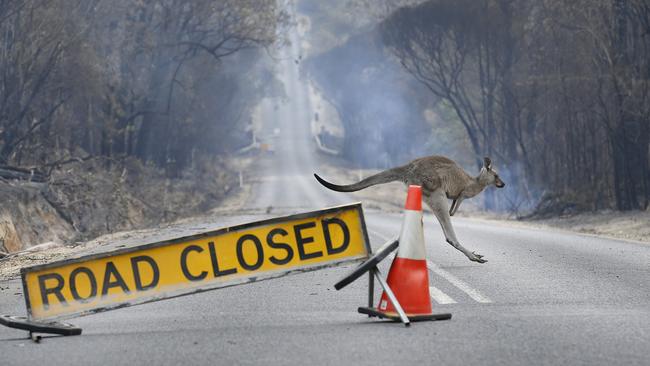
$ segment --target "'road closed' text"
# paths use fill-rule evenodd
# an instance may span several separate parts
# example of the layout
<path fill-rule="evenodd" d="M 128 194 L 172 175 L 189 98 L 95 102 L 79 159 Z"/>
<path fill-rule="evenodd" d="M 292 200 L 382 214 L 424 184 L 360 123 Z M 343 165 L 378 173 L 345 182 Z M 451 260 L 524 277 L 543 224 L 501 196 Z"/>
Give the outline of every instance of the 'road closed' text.
<path fill-rule="evenodd" d="M 124 250 L 28 268 L 22 272 L 28 308 L 32 319 L 60 318 L 150 301 L 263 279 L 278 277 L 290 272 L 308 270 L 364 258 L 368 255 L 366 237 L 360 205 L 350 205 L 327 210 L 253 223 L 159 243 L 149 244 Z"/>

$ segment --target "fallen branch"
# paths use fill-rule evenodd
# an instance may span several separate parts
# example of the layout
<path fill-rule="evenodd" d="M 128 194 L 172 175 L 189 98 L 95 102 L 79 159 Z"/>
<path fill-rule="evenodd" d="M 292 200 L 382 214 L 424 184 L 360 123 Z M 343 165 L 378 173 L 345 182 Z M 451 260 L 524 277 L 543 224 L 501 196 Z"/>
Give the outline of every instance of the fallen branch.
<path fill-rule="evenodd" d="M 32 182 L 37 182 L 41 183 L 46 182 L 47 178 L 44 174 L 40 172 L 35 169 L 26 169 L 17 167 L 7 166 L 0 166 L 0 178 L 8 180 L 26 180 Z"/>
<path fill-rule="evenodd" d="M 60 160 L 50 163 L 46 164 L 41 167 L 45 168 L 49 168 L 48 171 L 47 175 L 50 176 L 53 170 L 63 165 L 69 164 L 74 162 L 81 163 L 85 161 L 89 160 L 93 158 L 94 157 L 90 155 L 86 155 L 88 156 L 82 158 L 78 157 L 71 158 L 63 160 L 64 159 Z"/>

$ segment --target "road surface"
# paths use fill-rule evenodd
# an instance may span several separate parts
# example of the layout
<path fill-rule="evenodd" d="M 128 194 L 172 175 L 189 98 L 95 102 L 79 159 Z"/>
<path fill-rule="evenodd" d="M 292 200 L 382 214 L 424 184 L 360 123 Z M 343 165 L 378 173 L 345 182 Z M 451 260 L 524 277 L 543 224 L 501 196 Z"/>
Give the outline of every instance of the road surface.
<path fill-rule="evenodd" d="M 355 312 L 366 303 L 366 281 L 358 281 L 339 292 L 332 285 L 352 267 L 334 268 L 235 287 L 73 319 L 73 323 L 85 329 L 81 337 L 46 337 L 39 345 L 28 341 L 22 331 L 0 327 L 0 365 L 78 365 L 101 364 L 194 365 L 398 365 L 646 365 L 650 364 L 650 245 L 560 232 L 512 227 L 491 222 L 454 218 L 454 224 L 461 242 L 490 260 L 485 264 L 472 263 L 446 243 L 435 219 L 427 213 L 424 224 L 434 312 L 452 312 L 451 321 L 415 323 L 409 329 L 395 323 L 372 320 Z M 322 157 L 317 153 L 310 133 L 310 104 L 295 61 L 298 52 L 295 41 L 279 65 L 290 99 L 285 102 L 270 103 L 264 136 L 279 128 L 280 134 L 268 141 L 276 148 L 274 153 L 262 154 L 245 179 L 254 185 L 246 206 L 248 214 L 205 218 L 158 233 L 166 236 L 324 207 L 355 201 L 347 195 L 326 191 L 310 175 L 318 170 Z M 375 249 L 400 231 L 401 214 L 365 211 L 372 244 Z M 0 283 L 0 313 L 24 314 L 24 304 L 18 280 Z M 403 196 L 404 189 L 394 193 Z"/>

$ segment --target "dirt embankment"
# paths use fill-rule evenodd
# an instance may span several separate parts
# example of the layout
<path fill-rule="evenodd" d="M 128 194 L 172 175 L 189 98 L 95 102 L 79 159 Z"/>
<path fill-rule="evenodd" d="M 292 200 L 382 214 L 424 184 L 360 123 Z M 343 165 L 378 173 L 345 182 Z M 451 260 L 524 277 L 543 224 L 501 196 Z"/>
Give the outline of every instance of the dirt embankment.
<path fill-rule="evenodd" d="M 230 192 L 238 186 L 236 170 L 232 161 L 216 160 L 199 164 L 177 177 L 169 178 L 163 171 L 142 164 L 134 159 L 108 165 L 104 162 L 90 161 L 71 164 L 53 171 L 46 182 L 41 183 L 27 182 L 23 180 L 0 180 L 0 251 L 10 253 L 27 249 L 35 245 L 50 242 L 57 244 L 73 245 L 77 242 L 112 232 L 137 229 L 171 221 L 182 217 L 206 212 L 214 207 Z"/>
<path fill-rule="evenodd" d="M 30 246 L 49 241 L 60 242 L 73 236 L 75 231 L 71 224 L 59 214 L 56 210 L 46 199 L 48 188 L 46 183 L 32 183 L 13 181 L 0 181 L 0 251 L 6 253 L 17 252 Z"/>
<path fill-rule="evenodd" d="M 545 228 L 549 227 L 589 234 L 650 243 L 650 211 L 631 211 L 627 212 L 607 211 L 600 211 L 598 212 L 588 212 L 558 217 L 535 220 L 520 220 L 516 222 L 528 225 Z"/>

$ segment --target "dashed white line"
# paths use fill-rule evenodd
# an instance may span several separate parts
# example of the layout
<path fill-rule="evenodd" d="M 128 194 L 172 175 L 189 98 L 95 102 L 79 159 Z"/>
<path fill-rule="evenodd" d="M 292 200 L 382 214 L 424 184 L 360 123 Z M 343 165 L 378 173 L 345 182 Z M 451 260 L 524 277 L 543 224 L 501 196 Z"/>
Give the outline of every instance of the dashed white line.
<path fill-rule="evenodd" d="M 377 236 L 381 239 L 387 241 L 390 239 L 386 236 L 374 230 L 370 229 L 368 229 L 369 233 L 373 234 L 373 235 Z"/>
<path fill-rule="evenodd" d="M 437 303 L 442 305 L 445 304 L 453 304 L 457 303 L 454 299 L 449 296 L 439 289 L 433 286 L 430 286 L 429 289 L 430 295 Z"/>
<path fill-rule="evenodd" d="M 449 282 L 464 292 L 470 297 L 476 301 L 480 303 L 492 303 L 492 300 L 486 296 L 482 294 L 477 290 L 473 288 L 465 282 L 458 278 L 452 274 L 441 268 L 436 264 L 429 260 L 427 260 L 427 266 L 431 271 L 444 278 Z"/>

